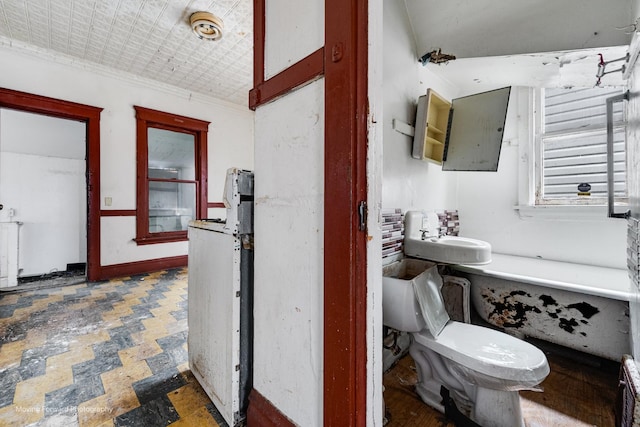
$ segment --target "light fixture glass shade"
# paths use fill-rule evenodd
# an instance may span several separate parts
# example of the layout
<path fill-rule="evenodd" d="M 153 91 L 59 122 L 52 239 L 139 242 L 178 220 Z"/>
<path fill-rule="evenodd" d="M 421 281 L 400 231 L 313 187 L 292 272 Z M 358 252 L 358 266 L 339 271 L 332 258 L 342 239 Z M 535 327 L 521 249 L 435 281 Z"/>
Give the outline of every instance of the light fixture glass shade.
<path fill-rule="evenodd" d="M 223 30 L 223 22 L 221 19 L 209 12 L 195 12 L 190 17 L 190 21 L 191 27 L 196 35 L 201 39 L 213 41 L 221 38 Z"/>

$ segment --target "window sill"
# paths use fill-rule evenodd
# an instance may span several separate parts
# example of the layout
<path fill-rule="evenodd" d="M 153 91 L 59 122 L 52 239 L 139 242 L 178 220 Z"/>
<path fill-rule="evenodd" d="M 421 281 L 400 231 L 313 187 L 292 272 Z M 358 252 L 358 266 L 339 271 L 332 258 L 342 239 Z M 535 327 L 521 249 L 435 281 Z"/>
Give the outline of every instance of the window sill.
<path fill-rule="evenodd" d="M 133 239 L 137 245 L 143 245 L 156 244 L 176 242 L 183 241 L 188 241 L 187 233 L 185 232 L 178 235 L 168 236 L 160 236 L 140 237 Z"/>
<path fill-rule="evenodd" d="M 597 221 L 609 219 L 607 206 L 595 205 L 577 205 L 573 206 L 569 205 L 519 205 L 514 207 L 521 219 L 526 220 L 542 220 L 565 221 L 574 221 L 578 220 L 587 221 Z M 618 210 L 622 210 L 622 206 L 616 205 Z"/>

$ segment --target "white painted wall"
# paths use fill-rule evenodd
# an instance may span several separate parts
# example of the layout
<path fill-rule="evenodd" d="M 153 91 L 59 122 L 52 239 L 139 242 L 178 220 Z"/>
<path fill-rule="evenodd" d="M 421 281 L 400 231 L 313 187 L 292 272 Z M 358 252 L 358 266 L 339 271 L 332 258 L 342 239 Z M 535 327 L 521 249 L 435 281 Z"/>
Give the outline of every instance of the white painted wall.
<path fill-rule="evenodd" d="M 629 197 L 631 206 L 632 214 L 640 218 L 640 123 L 637 119 L 640 115 L 640 61 L 636 61 L 628 80 L 629 98 L 627 105 L 627 114 L 630 119 L 627 129 L 627 146 L 628 151 L 627 164 L 633 178 L 629 180 L 628 187 Z M 632 16 L 640 18 L 640 0 L 634 0 Z"/>
<path fill-rule="evenodd" d="M 324 79 L 316 81 L 256 110 L 255 221 L 254 346 L 254 388 L 275 405 L 282 413 L 301 426 L 321 426 L 323 418 L 323 328 L 324 150 Z"/>
<path fill-rule="evenodd" d="M 66 270 L 68 264 L 86 262 L 87 251 L 86 242 L 86 186 L 85 169 L 86 127 L 84 123 L 0 108 L 0 202 L 5 206 L 0 215 L 1 222 L 16 221 L 22 223 L 19 228 L 19 276 L 24 277 Z"/>
<path fill-rule="evenodd" d="M 443 172 L 439 165 L 411 158 L 412 138 L 396 131 L 391 127 L 393 119 L 414 125 L 418 97 L 426 93 L 428 88 L 433 88 L 441 95 L 450 99 L 456 94 L 456 89 L 437 77 L 417 61 L 415 55 L 415 42 L 410 31 L 409 19 L 403 0 L 385 0 L 383 4 L 384 34 L 383 54 L 384 58 L 383 78 L 384 110 L 383 150 L 384 154 L 382 193 L 382 206 L 386 208 L 419 209 L 456 208 L 456 172 Z"/>
<path fill-rule="evenodd" d="M 382 182 L 384 113 L 383 69 L 384 59 L 384 0 L 369 0 L 368 33 L 369 40 L 368 51 L 368 93 L 369 115 L 368 119 L 367 197 L 369 214 L 367 220 L 368 237 L 367 250 L 367 426 L 375 427 L 383 425 L 384 411 L 382 378 L 383 374 L 382 337 L 382 236 L 381 232 Z"/>
<path fill-rule="evenodd" d="M 10 44 L 0 40 L 0 87 L 27 92 L 103 108 L 101 116 L 101 184 L 100 193 L 103 209 L 127 210 L 136 208 L 136 142 L 135 138 L 136 126 L 134 105 L 210 121 L 208 140 L 209 202 L 221 202 L 226 168 L 234 166 L 253 170 L 253 113 L 247 107 L 235 105 L 123 73 L 98 67 L 88 63 L 24 45 L 14 41 Z M 132 240 L 135 236 L 135 217 L 102 217 L 101 222 L 101 266 L 187 254 L 187 242 L 180 242 L 139 246 Z M 104 206 L 105 197 L 112 197 L 112 206 Z"/>
<path fill-rule="evenodd" d="M 270 78 L 312 53 L 324 45 L 324 2 L 318 1 L 265 1 L 265 80 Z"/>
<path fill-rule="evenodd" d="M 640 123 L 637 118 L 640 117 L 640 64 L 636 62 L 629 80 L 629 101 L 627 104 L 627 112 L 629 120 L 629 124 L 627 128 L 627 144 L 628 154 L 627 161 L 629 177 L 628 189 L 632 216 L 638 220 L 640 217 Z M 640 361 L 640 292 L 633 280 L 629 280 L 633 297 L 630 303 L 630 312 L 632 348 L 633 355 L 636 362 Z M 635 254 L 638 248 L 630 244 L 629 246 L 630 254 Z M 640 1 L 636 1 L 636 13 L 640 13 Z"/>

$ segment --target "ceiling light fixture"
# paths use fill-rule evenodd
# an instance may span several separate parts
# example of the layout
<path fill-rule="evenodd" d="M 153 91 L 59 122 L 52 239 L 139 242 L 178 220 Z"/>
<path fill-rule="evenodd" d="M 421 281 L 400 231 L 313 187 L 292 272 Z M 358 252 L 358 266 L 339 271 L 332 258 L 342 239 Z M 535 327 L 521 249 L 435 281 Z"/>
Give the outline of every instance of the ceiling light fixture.
<path fill-rule="evenodd" d="M 211 13 L 207 12 L 195 12 L 190 17 L 190 21 L 191 27 L 196 35 L 201 39 L 212 41 L 218 40 L 222 37 L 223 25 L 223 21 L 219 18 Z"/>

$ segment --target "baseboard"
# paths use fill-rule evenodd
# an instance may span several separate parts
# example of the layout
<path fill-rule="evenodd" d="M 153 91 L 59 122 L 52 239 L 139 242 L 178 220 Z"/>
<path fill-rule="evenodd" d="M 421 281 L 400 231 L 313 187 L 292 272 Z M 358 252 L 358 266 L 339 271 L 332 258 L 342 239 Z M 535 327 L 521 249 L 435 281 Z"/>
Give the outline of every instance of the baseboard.
<path fill-rule="evenodd" d="M 254 427 L 293 427 L 296 425 L 283 414 L 267 399 L 254 389 L 252 389 L 250 393 L 247 414 L 247 426 Z"/>
<path fill-rule="evenodd" d="M 104 280 L 119 277 L 158 271 L 170 268 L 185 267 L 188 265 L 188 255 L 178 256 L 161 258 L 104 266 L 100 266 L 98 276 L 95 280 Z"/>

